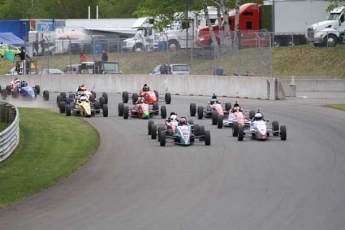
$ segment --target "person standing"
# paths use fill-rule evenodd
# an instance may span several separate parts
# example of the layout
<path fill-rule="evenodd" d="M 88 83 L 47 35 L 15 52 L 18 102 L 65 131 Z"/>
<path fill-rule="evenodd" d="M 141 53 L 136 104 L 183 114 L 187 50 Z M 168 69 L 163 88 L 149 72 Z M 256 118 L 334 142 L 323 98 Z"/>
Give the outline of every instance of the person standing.
<path fill-rule="evenodd" d="M 101 59 L 103 63 L 107 62 L 108 60 L 108 56 L 105 50 L 102 51 L 102 55 Z"/>
<path fill-rule="evenodd" d="M 163 62 L 163 63 L 160 68 L 160 73 L 163 74 L 168 74 L 168 69 L 167 65 Z"/>
<path fill-rule="evenodd" d="M 87 61 L 87 57 L 86 54 L 82 53 L 80 53 L 80 63 L 85 62 Z"/>
<path fill-rule="evenodd" d="M 43 38 L 41 41 L 41 48 L 42 56 L 45 56 L 45 41 Z"/>

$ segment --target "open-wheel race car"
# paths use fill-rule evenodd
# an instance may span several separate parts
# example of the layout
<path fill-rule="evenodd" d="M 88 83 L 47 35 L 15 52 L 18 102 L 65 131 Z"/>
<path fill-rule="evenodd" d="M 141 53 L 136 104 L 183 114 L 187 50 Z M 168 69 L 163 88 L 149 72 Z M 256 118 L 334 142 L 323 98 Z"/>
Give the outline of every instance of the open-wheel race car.
<path fill-rule="evenodd" d="M 205 107 L 203 106 L 198 106 L 194 103 L 190 103 L 190 115 L 193 117 L 197 115 L 198 119 L 203 119 L 203 117 L 208 118 L 212 118 L 212 124 L 217 124 L 217 119 L 218 115 L 226 115 L 228 114 L 230 109 L 231 109 L 231 103 L 228 102 L 224 103 L 219 103 L 218 101 L 214 101 L 213 103 L 212 99 Z"/>
<path fill-rule="evenodd" d="M 14 98 L 22 98 L 31 100 L 35 100 L 40 93 L 40 87 L 39 85 L 35 85 L 34 87 L 29 86 L 27 82 L 18 80 L 19 81 L 14 81 L 9 84 L 11 85 L 7 85 L 5 89 L 1 89 L 1 99 L 6 100 L 9 94 L 10 95 Z M 44 101 L 48 101 L 49 99 L 49 91 L 44 89 L 43 93 L 43 97 Z"/>
<path fill-rule="evenodd" d="M 269 120 L 264 120 L 262 115 L 261 113 L 261 117 L 259 113 L 260 112 L 256 113 L 254 118 L 250 121 L 250 126 L 248 127 L 239 125 L 239 123 L 235 121 L 232 128 L 232 132 L 233 136 L 238 138 L 238 141 L 243 141 L 244 137 L 261 140 L 266 140 L 270 138 L 268 137 L 280 137 L 281 140 L 285 141 L 287 137 L 287 133 L 286 126 L 284 125 L 279 126 L 279 122 L 274 120 L 271 124 Z"/>
<path fill-rule="evenodd" d="M 119 103 L 118 106 L 118 114 L 119 116 L 123 116 L 124 119 L 128 119 L 129 117 L 136 118 L 140 118 L 147 119 L 152 117 L 155 115 L 161 115 L 161 118 L 166 118 L 167 114 L 167 110 L 165 105 L 164 107 L 164 105 L 160 107 L 160 112 L 159 109 L 158 104 L 156 103 L 152 105 L 147 103 L 137 103 L 130 107 L 126 105 L 123 103 Z"/>
<path fill-rule="evenodd" d="M 152 91 L 150 90 L 146 91 L 140 90 L 139 93 L 132 93 L 132 94 L 127 91 L 123 91 L 122 94 L 122 102 L 124 103 L 128 103 L 129 97 L 131 94 L 131 99 L 133 104 L 135 104 L 139 97 L 143 97 L 147 103 L 152 104 L 160 102 L 164 102 L 167 104 L 171 104 L 171 94 L 168 92 L 167 91 L 164 95 L 164 97 L 160 97 L 158 91 L 156 90 Z"/>
<path fill-rule="evenodd" d="M 224 115 L 219 114 L 215 120 L 212 120 L 212 124 L 218 125 L 217 126 L 217 128 L 220 129 L 224 127 L 229 127 L 231 128 L 235 122 L 242 126 L 249 127 L 252 119 L 254 118 L 255 112 L 254 110 L 250 110 L 249 112 L 245 112 L 239 107 L 236 106 L 230 110 L 228 114 Z M 211 118 L 214 119 L 214 117 Z"/>
<path fill-rule="evenodd" d="M 65 92 L 61 92 L 57 97 L 57 105 L 59 109 L 60 113 L 66 113 L 67 116 L 70 116 L 71 114 L 76 115 L 87 116 L 85 117 L 93 116 L 102 112 L 104 118 L 108 116 L 108 107 L 107 103 L 108 97 L 107 93 L 103 92 L 101 97 L 98 100 L 96 97 L 96 92 L 86 91 L 77 95 L 72 93 L 67 96 Z M 84 97 L 86 97 L 86 100 L 84 100 Z M 83 98 L 83 101 L 79 99 Z M 87 108 L 90 107 L 90 109 Z"/>
<path fill-rule="evenodd" d="M 151 139 L 156 139 L 157 135 L 160 146 L 165 146 L 168 141 L 171 141 L 176 144 L 184 146 L 188 146 L 194 144 L 196 140 L 198 140 L 205 143 L 205 145 L 210 145 L 211 141 L 210 130 L 205 130 L 204 126 L 200 126 L 196 124 L 191 120 L 187 121 L 186 117 L 181 117 L 178 122 L 174 122 L 169 124 L 161 125 L 157 125 L 151 120 L 148 124 L 148 133 L 151 134 Z"/>

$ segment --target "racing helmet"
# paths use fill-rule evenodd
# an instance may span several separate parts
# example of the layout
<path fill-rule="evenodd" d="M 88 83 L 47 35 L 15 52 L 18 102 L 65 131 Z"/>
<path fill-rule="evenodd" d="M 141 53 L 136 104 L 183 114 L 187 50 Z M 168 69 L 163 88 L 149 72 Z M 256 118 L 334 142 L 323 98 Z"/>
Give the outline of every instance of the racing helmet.
<path fill-rule="evenodd" d="M 186 125 L 187 123 L 187 122 L 186 118 L 181 118 L 179 121 L 179 125 Z"/>
<path fill-rule="evenodd" d="M 257 121 L 262 120 L 263 116 L 261 113 L 256 113 L 254 119 L 255 120 Z"/>
<path fill-rule="evenodd" d="M 214 93 L 212 97 L 212 99 L 217 99 L 217 97 L 215 93 Z"/>
<path fill-rule="evenodd" d="M 20 81 L 18 77 L 14 79 L 16 80 L 13 82 L 17 83 L 20 83 Z"/>
<path fill-rule="evenodd" d="M 80 87 L 81 92 L 82 91 L 86 91 L 86 88 L 84 84 L 83 83 Z"/>
<path fill-rule="evenodd" d="M 213 98 L 211 100 L 211 104 L 216 104 L 218 100 Z"/>
<path fill-rule="evenodd" d="M 173 121 L 177 121 L 177 115 L 174 114 L 170 116 L 170 120 Z"/>
<path fill-rule="evenodd" d="M 138 99 L 138 103 L 141 104 L 145 102 L 144 98 L 142 97 L 141 97 Z"/>
<path fill-rule="evenodd" d="M 21 87 L 26 87 L 28 85 L 26 81 L 25 83 L 24 79 L 21 83 Z"/>
<path fill-rule="evenodd" d="M 143 88 L 143 91 L 149 91 L 149 88 L 146 84 Z"/>
<path fill-rule="evenodd" d="M 237 101 L 236 101 L 234 105 L 234 107 L 240 107 L 240 106 Z"/>
<path fill-rule="evenodd" d="M 83 96 L 80 97 L 80 101 L 82 102 L 86 102 L 87 101 L 87 97 L 83 95 Z"/>

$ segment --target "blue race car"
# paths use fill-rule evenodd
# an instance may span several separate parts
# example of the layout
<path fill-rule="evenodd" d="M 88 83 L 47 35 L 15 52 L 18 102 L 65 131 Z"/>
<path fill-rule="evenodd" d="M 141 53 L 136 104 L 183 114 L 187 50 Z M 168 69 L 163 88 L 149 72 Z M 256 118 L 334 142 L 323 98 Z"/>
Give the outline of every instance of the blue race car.
<path fill-rule="evenodd" d="M 160 143 L 160 146 L 165 146 L 167 140 L 171 140 L 176 144 L 184 146 L 188 146 L 191 145 L 197 140 L 205 142 L 205 145 L 210 145 L 211 143 L 210 131 L 209 130 L 205 130 L 203 126 L 198 126 L 200 125 L 195 124 L 194 125 L 192 121 L 187 121 L 186 117 L 181 117 L 178 122 L 178 124 L 173 132 L 166 132 L 168 131 L 164 129 L 159 130 L 158 135 L 158 139 Z"/>
<path fill-rule="evenodd" d="M 7 95 L 8 94 L 12 95 L 12 98 L 16 98 L 21 97 L 26 98 L 32 100 L 36 99 L 37 95 L 41 94 L 40 93 L 40 86 L 36 84 L 34 88 L 28 85 L 27 82 L 23 81 L 14 81 L 16 82 L 11 82 L 11 85 L 7 85 L 6 90 L 7 91 L 6 93 L 3 91 L 1 92 L 3 100 L 4 99 L 6 99 Z M 45 90 L 43 93 L 43 99 L 46 101 L 50 100 L 49 99 L 49 91 Z"/>

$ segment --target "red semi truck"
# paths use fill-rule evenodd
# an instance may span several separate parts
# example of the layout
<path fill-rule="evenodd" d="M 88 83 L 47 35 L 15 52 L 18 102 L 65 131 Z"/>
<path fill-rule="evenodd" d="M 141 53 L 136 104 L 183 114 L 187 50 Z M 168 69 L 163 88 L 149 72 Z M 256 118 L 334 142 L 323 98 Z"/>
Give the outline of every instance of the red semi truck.
<path fill-rule="evenodd" d="M 241 47 L 249 47 L 268 46 L 270 39 L 270 34 L 267 32 L 261 31 L 262 28 L 261 13 L 262 15 L 261 8 L 258 4 L 254 3 L 248 3 L 240 6 L 239 19 L 239 29 L 241 37 L 240 42 Z M 196 47 L 204 47 L 212 45 L 212 41 L 210 32 L 208 27 L 203 27 L 198 30 L 198 38 L 196 42 Z M 234 31 L 235 25 L 235 9 L 229 13 L 229 23 L 230 31 Z M 219 31 L 219 25 L 212 25 L 218 44 L 220 44 Z M 235 33 L 231 32 L 231 37 L 234 42 L 234 34 Z M 223 33 L 225 28 L 222 28 Z"/>

